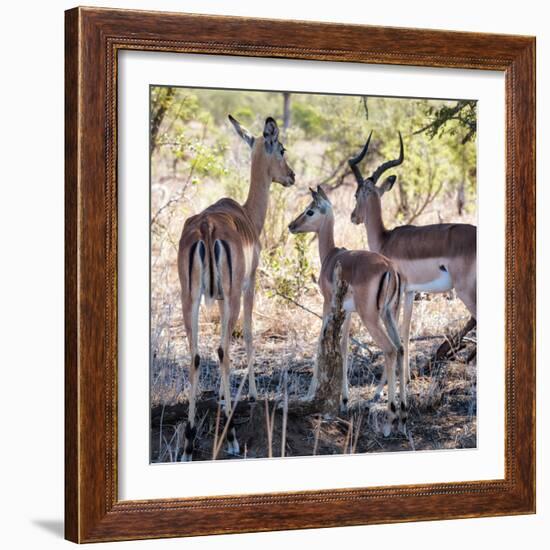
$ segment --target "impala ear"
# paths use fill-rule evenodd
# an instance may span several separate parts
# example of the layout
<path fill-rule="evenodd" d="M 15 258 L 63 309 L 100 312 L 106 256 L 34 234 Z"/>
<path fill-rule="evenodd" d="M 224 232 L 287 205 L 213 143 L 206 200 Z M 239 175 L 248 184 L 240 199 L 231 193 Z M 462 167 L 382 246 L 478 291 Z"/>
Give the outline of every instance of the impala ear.
<path fill-rule="evenodd" d="M 249 131 L 244 127 L 234 118 L 229 114 L 228 117 L 230 121 L 235 129 L 237 133 L 249 146 L 251 148 L 253 147 L 255 139 Z"/>
<path fill-rule="evenodd" d="M 310 187 L 309 186 L 309 190 L 311 194 L 313 199 L 316 200 L 318 196 L 318 195 L 317 191 L 316 191 Z"/>
<path fill-rule="evenodd" d="M 317 186 L 317 191 L 320 197 L 326 201 L 330 203 L 330 201 L 328 197 L 320 185 Z"/>
<path fill-rule="evenodd" d="M 276 122 L 272 117 L 268 117 L 265 122 L 263 134 L 266 151 L 270 154 L 273 152 L 275 144 L 278 142 L 279 132 L 278 126 Z"/>
<path fill-rule="evenodd" d="M 396 175 L 392 175 L 390 176 L 384 180 L 382 184 L 378 186 L 378 188 L 381 194 L 391 190 L 396 180 L 397 176 Z"/>
<path fill-rule="evenodd" d="M 332 208 L 332 204 L 330 200 L 320 185 L 317 185 L 317 193 L 318 205 L 322 214 L 326 214 L 327 210 L 328 209 Z"/>

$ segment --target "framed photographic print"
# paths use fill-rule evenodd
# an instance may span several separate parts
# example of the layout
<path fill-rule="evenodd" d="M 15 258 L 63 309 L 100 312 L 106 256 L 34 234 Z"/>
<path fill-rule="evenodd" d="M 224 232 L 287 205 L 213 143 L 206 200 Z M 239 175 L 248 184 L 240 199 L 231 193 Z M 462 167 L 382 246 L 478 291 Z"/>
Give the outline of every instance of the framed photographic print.
<path fill-rule="evenodd" d="M 531 513 L 535 512 L 535 40 L 531 37 L 86 8 L 66 11 L 66 537 L 75 543 Z"/>

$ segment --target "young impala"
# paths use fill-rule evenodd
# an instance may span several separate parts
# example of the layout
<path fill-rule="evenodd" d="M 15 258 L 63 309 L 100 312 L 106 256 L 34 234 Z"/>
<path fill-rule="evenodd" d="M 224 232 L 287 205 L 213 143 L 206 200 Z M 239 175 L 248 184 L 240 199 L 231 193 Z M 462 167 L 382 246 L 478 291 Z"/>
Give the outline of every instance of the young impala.
<path fill-rule="evenodd" d="M 385 359 L 385 376 L 388 382 L 388 408 L 387 417 L 384 427 L 384 435 L 389 436 L 393 422 L 399 418 L 402 429 L 406 430 L 406 420 L 407 400 L 403 364 L 403 350 L 396 322 L 404 281 L 391 261 L 382 255 L 365 251 L 353 251 L 336 247 L 334 241 L 334 216 L 331 202 L 319 185 L 316 191 L 310 189 L 313 200 L 305 210 L 289 226 L 290 233 L 299 233 L 312 232 L 317 234 L 321 264 L 319 283 L 324 300 L 323 307 L 323 323 L 325 323 L 331 307 L 333 285 L 332 280 L 334 269 L 337 262 L 341 264 L 343 278 L 348 284 L 348 292 L 344 301 L 346 315 L 342 331 L 341 348 L 343 360 L 342 393 L 342 405 L 346 407 L 349 395 L 347 371 L 348 337 L 352 312 L 356 311 L 365 326 L 374 340 L 384 353 Z M 400 405 L 398 414 L 395 399 L 395 378 L 396 368 L 400 375 Z M 313 377 L 315 385 L 317 374 L 315 369 Z"/>
<path fill-rule="evenodd" d="M 257 397 L 253 368 L 252 319 L 255 285 L 255 276 L 260 254 L 260 236 L 267 212 L 271 182 L 277 182 L 286 187 L 294 185 L 295 177 L 284 156 L 285 150 L 278 138 L 279 130 L 275 120 L 270 117 L 266 119 L 262 137 L 254 137 L 233 118 L 228 116 L 237 133 L 251 149 L 250 186 L 247 201 L 242 205 L 230 198 L 222 198 L 202 212 L 187 219 L 184 225 L 179 244 L 178 264 L 184 325 L 190 348 L 191 360 L 190 370 L 191 392 L 189 400 L 189 418 L 185 430 L 185 440 L 182 461 L 191 461 L 196 433 L 195 420 L 195 404 L 201 359 L 198 348 L 198 321 L 200 301 L 203 295 L 207 305 L 218 300 L 221 319 L 221 337 L 218 353 L 221 372 L 220 400 L 223 396 L 226 419 L 231 415 L 231 407 L 229 346 L 231 336 L 239 315 L 242 296 L 244 316 L 243 320 L 249 382 L 249 396 L 252 401 Z M 229 453 L 238 454 L 239 448 L 234 427 L 230 426 L 226 436 Z"/>
<path fill-rule="evenodd" d="M 377 185 L 381 175 L 389 169 L 401 165 L 404 159 L 403 140 L 399 132 L 400 148 L 399 158 L 382 163 L 367 179 L 363 178 L 358 166 L 367 153 L 372 131 L 365 145 L 357 156 L 349 160 L 349 164 L 354 173 L 357 183 L 356 204 L 351 216 L 351 221 L 355 224 L 364 223 L 366 227 L 369 249 L 386 256 L 392 260 L 398 269 L 407 279 L 401 333 L 405 352 L 404 361 L 409 379 L 409 335 L 414 295 L 416 291 L 439 293 L 448 291 L 455 287 L 457 295 L 463 302 L 472 316 L 471 327 L 475 324 L 476 312 L 476 227 L 468 224 L 450 223 L 421 226 L 404 225 L 388 230 L 383 223 L 381 209 L 381 197 L 391 189 L 396 180 L 396 175 L 390 175 L 381 184 Z"/>

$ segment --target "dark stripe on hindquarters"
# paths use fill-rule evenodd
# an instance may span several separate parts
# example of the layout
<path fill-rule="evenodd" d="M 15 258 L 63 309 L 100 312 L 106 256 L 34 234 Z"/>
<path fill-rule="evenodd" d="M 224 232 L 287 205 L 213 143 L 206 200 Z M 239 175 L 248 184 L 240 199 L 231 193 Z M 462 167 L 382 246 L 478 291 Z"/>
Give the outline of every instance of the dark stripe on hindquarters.
<path fill-rule="evenodd" d="M 214 243 L 214 259 L 216 264 L 217 270 L 217 286 L 217 294 L 219 298 L 223 293 L 221 284 L 220 263 L 220 256 L 221 250 L 220 245 L 217 239 Z"/>
<path fill-rule="evenodd" d="M 189 291 L 191 291 L 192 281 L 192 271 L 194 259 L 195 252 L 199 241 L 196 241 L 191 245 L 189 255 L 189 279 L 188 281 Z"/>
<path fill-rule="evenodd" d="M 379 286 L 376 297 L 377 309 L 380 309 L 380 299 L 382 291 L 386 278 L 389 274 L 389 272 L 385 272 L 382 276 L 380 281 Z"/>
<path fill-rule="evenodd" d="M 399 273 L 397 271 L 396 274 L 398 287 L 397 285 L 397 307 L 396 311 L 398 312 L 399 315 L 400 300 L 401 296 L 401 277 Z"/>
<path fill-rule="evenodd" d="M 232 287 L 232 259 L 230 247 L 228 242 L 224 240 L 221 240 L 222 245 L 224 248 L 227 257 L 229 272 L 230 287 Z"/>
<path fill-rule="evenodd" d="M 214 284 L 215 286 L 214 276 L 213 259 L 211 255 L 211 251 L 210 250 L 209 265 L 209 274 L 210 290 L 209 288 L 210 297 L 213 298 L 214 296 Z"/>
<path fill-rule="evenodd" d="M 204 267 L 204 266 L 206 255 L 206 249 L 205 245 L 203 241 L 200 241 L 199 246 L 199 254 L 201 259 L 202 267 L 203 269 Z M 202 283 L 201 281 L 201 285 L 202 287 Z"/>
<path fill-rule="evenodd" d="M 207 220 L 204 220 L 200 226 L 200 230 L 203 240 L 205 244 L 206 252 L 209 256 L 208 260 L 209 278 L 209 295 L 212 299 L 214 295 L 214 281 L 213 272 L 214 270 L 212 254 L 212 240 L 211 229 L 209 224 Z"/>
<path fill-rule="evenodd" d="M 219 270 L 219 266 L 220 254 L 221 253 L 220 242 L 223 247 L 227 258 L 228 267 L 229 271 L 229 277 L 230 287 L 232 287 L 232 259 L 230 247 L 227 241 L 223 240 L 216 240 L 214 246 L 214 252 L 216 264 Z"/>

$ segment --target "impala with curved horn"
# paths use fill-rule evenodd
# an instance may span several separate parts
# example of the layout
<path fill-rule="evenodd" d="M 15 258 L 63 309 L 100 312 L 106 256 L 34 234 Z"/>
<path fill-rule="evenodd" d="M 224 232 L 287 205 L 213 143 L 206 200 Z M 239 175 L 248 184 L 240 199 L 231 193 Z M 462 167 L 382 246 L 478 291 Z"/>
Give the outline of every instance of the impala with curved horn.
<path fill-rule="evenodd" d="M 364 147 L 357 156 L 349 160 L 349 165 L 355 176 L 357 183 L 357 189 L 355 194 L 356 204 L 351 216 L 351 221 L 355 224 L 365 223 L 369 249 L 384 255 L 391 259 L 407 280 L 404 304 L 404 311 L 401 334 L 405 350 L 404 362 L 410 379 L 408 354 L 410 325 L 415 290 L 434 293 L 445 292 L 454 288 L 458 297 L 462 300 L 472 317 L 467 326 L 474 328 L 476 316 L 476 227 L 469 224 L 445 223 L 422 226 L 404 225 L 389 229 L 385 227 L 382 217 L 381 199 L 385 192 L 390 191 L 396 180 L 396 175 L 389 175 L 380 185 L 378 182 L 383 173 L 402 164 L 404 159 L 403 139 L 399 131 L 400 150 L 398 158 L 382 163 L 368 178 L 364 179 L 358 166 L 367 153 L 372 135 L 371 131 Z"/>
<path fill-rule="evenodd" d="M 334 241 L 334 216 L 331 202 L 319 185 L 316 191 L 311 189 L 312 201 L 304 211 L 288 227 L 292 234 L 312 232 L 317 234 L 321 264 L 319 283 L 323 298 L 323 322 L 326 324 L 332 301 L 334 267 L 339 262 L 342 268 L 342 279 L 348 283 L 348 290 L 344 300 L 346 315 L 342 329 L 341 350 L 343 361 L 343 368 L 341 402 L 345 408 L 349 397 L 347 369 L 348 337 L 352 312 L 356 311 L 374 340 L 384 353 L 385 359 L 385 376 L 388 382 L 388 408 L 384 431 L 385 437 L 390 434 L 393 422 L 399 419 L 402 430 L 406 432 L 407 404 L 405 373 L 403 366 L 403 350 L 397 326 L 396 319 L 405 282 L 396 269 L 392 261 L 382 255 L 366 251 L 353 251 L 336 247 Z M 395 380 L 396 366 L 400 376 L 400 404 L 398 413 L 395 398 Z M 315 364 L 313 384 L 309 387 L 314 389 L 317 375 Z"/>
<path fill-rule="evenodd" d="M 266 119 L 262 136 L 256 138 L 229 114 L 229 119 L 237 133 L 251 149 L 250 186 L 247 201 L 242 205 L 230 198 L 222 198 L 202 212 L 187 219 L 180 238 L 177 263 L 181 288 L 181 298 L 185 330 L 189 343 L 191 358 L 190 372 L 191 392 L 189 400 L 189 416 L 185 431 L 184 451 L 181 461 L 191 461 L 196 433 L 195 420 L 195 404 L 201 359 L 198 348 L 198 322 L 200 301 L 203 295 L 207 305 L 218 300 L 221 320 L 221 338 L 218 354 L 221 371 L 220 400 L 223 396 L 226 419 L 231 419 L 231 407 L 229 346 L 232 333 L 239 316 L 241 301 L 243 297 L 244 327 L 244 337 L 246 348 L 250 399 L 254 401 L 257 397 L 253 368 L 252 317 L 255 287 L 255 276 L 260 254 L 260 235 L 266 218 L 271 182 L 277 182 L 286 187 L 294 185 L 295 177 L 284 156 L 285 150 L 279 140 L 279 129 L 274 119 L 270 117 Z M 238 454 L 239 448 L 234 427 L 230 426 L 227 432 L 228 452 Z"/>

